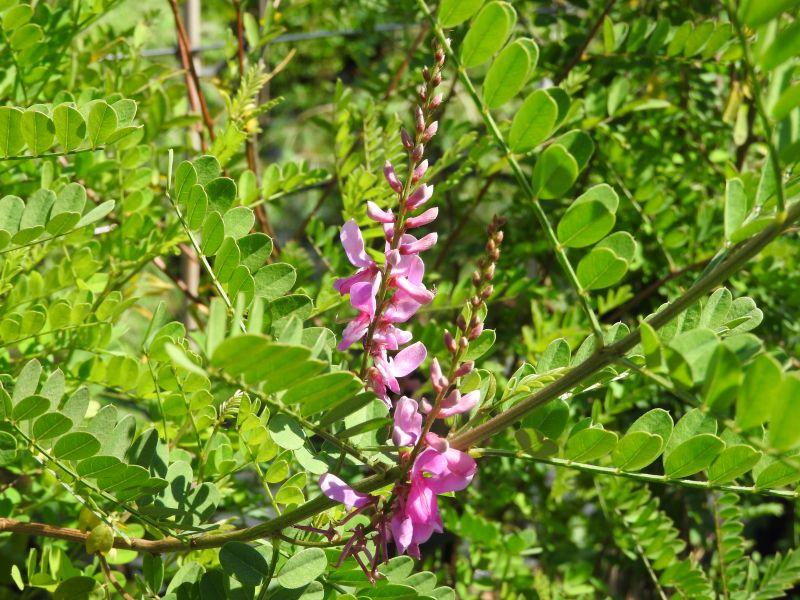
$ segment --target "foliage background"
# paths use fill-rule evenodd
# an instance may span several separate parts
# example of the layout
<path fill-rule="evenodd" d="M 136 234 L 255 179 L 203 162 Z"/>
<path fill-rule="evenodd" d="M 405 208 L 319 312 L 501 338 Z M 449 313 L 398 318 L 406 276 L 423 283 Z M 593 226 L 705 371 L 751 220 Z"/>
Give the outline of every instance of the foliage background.
<path fill-rule="evenodd" d="M 796 524 L 798 355 L 795 165 L 798 161 L 797 2 L 784 1 L 764 16 L 755 0 L 729 12 L 722 3 L 632 0 L 511 3 L 517 15 L 511 39 L 530 37 L 538 45 L 538 65 L 511 100 L 491 111 L 505 140 L 527 95 L 559 85 L 571 106 L 532 148 L 515 153 L 528 182 L 544 154 L 567 131 L 580 130 L 590 138 L 591 155 L 562 192 L 533 198 L 511 167 L 487 120 L 449 57 L 439 135 L 431 146 L 440 240 L 428 261 L 427 281 L 439 291 L 412 326 L 433 355 L 444 353 L 441 335 L 461 310 L 493 216 L 505 217 L 505 239 L 486 321 L 497 337 L 478 361 L 486 417 L 493 416 L 591 362 L 594 313 L 607 345 L 621 339 L 645 317 L 682 297 L 744 244 L 763 239 L 771 244 L 735 261 L 726 278 L 704 283 L 685 311 L 635 347 L 631 346 L 516 424 L 494 436 L 472 487 L 443 503 L 446 531 L 424 546 L 422 560 L 394 559 L 383 569 L 392 575 L 373 588 L 352 560 L 337 568 L 338 549 L 310 547 L 322 539 L 273 521 L 317 496 L 316 475 L 339 466 L 351 481 L 371 472 L 361 464 L 380 460 L 388 428 L 385 412 L 346 375 L 360 357 L 333 349 L 349 310 L 330 285 L 348 270 L 337 229 L 348 217 L 363 221 L 366 199 L 385 203 L 391 194 L 380 176 L 383 161 L 399 157 L 398 125 L 411 123 L 411 105 L 435 32 L 418 2 L 276 2 L 260 22 L 255 2 L 243 2 L 246 72 L 239 72 L 235 2 L 203 1 L 200 73 L 219 143 L 213 144 L 189 99 L 182 63 L 174 53 L 154 57 L 146 51 L 174 46 L 177 34 L 167 0 L 35 2 L 28 22 L 10 0 L 2 8 L 1 104 L 51 115 L 58 104 L 74 102 L 89 125 L 69 152 L 59 135 L 37 150 L 37 136 L 10 152 L 0 117 L 0 245 L 0 366 L 4 419 L 0 434 L 0 517 L 90 530 L 102 520 L 117 538 L 151 539 L 268 524 L 262 535 L 190 551 L 174 548 L 159 557 L 117 547 L 103 559 L 80 539 L 64 540 L 13 527 L 0 535 L 2 596 L 11 598 L 119 596 L 102 563 L 133 597 L 525 597 L 790 597 L 800 574 Z M 632 233 L 636 250 L 612 252 L 623 272 L 581 300 L 557 253 L 577 268 L 597 242 L 553 250 L 537 220 L 537 201 L 555 230 L 577 197 L 602 182 L 614 188 L 613 230 Z M 621 478 L 617 449 L 633 422 L 657 408 L 673 421 L 651 462 Z M 188 233 L 178 217 L 190 214 L 178 181 L 194 171 L 211 204 L 224 216 L 228 247 L 211 248 L 204 218 Z M 286 401 L 293 387 L 319 374 L 338 374 L 311 390 L 323 411 Z M 136 102 L 136 115 L 109 128 L 89 114 L 104 99 L 120 116 L 131 107 L 123 99 Z M 687 442 L 706 445 L 689 453 L 697 468 L 671 469 L 662 455 Z M 186 290 L 194 239 L 209 258 L 196 289 Z M 219 272 L 228 259 L 254 277 L 251 292 Z M 463 71 L 483 97 L 489 61 Z M 212 153 L 237 186 L 212 187 Z M 105 480 L 90 469 L 92 455 L 117 458 Z M 449 31 L 457 56 L 471 25 L 467 21 Z M 256 175 L 249 176 L 244 131 L 257 152 Z M 253 237 L 247 251 L 241 240 L 252 231 L 269 233 L 275 244 Z M 408 391 L 428 391 L 422 371 L 408 383 Z M 317 526 L 344 514 L 318 507 Z M 720 477 L 723 447 L 736 472 Z M 80 443 L 101 444 L 84 457 Z M 781 174 L 776 185 L 770 151 Z M 347 32 L 303 39 L 314 32 Z M 210 148 L 198 148 L 199 130 Z"/>

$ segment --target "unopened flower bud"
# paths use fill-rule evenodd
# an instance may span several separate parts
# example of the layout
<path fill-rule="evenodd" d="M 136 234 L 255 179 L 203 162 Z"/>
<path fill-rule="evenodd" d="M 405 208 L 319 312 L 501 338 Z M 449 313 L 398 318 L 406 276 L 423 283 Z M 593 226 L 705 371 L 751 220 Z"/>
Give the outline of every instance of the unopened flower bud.
<path fill-rule="evenodd" d="M 431 80 L 431 84 L 434 88 L 441 84 L 442 78 L 441 74 L 440 73 L 436 73 L 432 78 Z"/>
<path fill-rule="evenodd" d="M 482 276 L 480 272 L 476 270 L 476 271 L 473 272 L 472 277 L 472 282 L 475 287 L 479 286 L 482 280 Z"/>
<path fill-rule="evenodd" d="M 493 279 L 495 272 L 495 263 L 490 263 L 488 267 L 486 268 L 484 272 L 484 276 L 485 280 L 490 281 Z"/>
<path fill-rule="evenodd" d="M 463 350 L 465 350 L 468 346 L 469 345 L 468 341 L 465 337 L 461 337 L 460 339 L 459 337 L 459 347 Z"/>
<path fill-rule="evenodd" d="M 421 85 L 417 87 L 417 91 L 419 98 L 424 102 L 427 98 L 427 91 L 425 85 Z"/>
<path fill-rule="evenodd" d="M 466 331 L 467 327 L 467 324 L 463 314 L 459 314 L 456 320 L 456 324 L 460 331 Z"/>
<path fill-rule="evenodd" d="M 499 245 L 501 244 L 504 238 L 504 234 L 503 231 L 497 231 L 494 237 L 496 244 Z"/>
<path fill-rule="evenodd" d="M 435 110 L 437 108 L 441 105 L 443 99 L 442 94 L 438 94 L 432 98 L 429 104 L 429 106 L 431 110 Z"/>
<path fill-rule="evenodd" d="M 442 48 L 437 48 L 434 55 L 435 60 L 437 64 L 442 65 L 444 62 L 445 58 L 445 54 Z M 448 39 L 448 44 L 449 42 L 449 37 Z"/>
<path fill-rule="evenodd" d="M 423 141 L 426 143 L 437 133 L 438 129 L 438 122 L 434 120 L 427 128 L 423 136 Z"/>
<path fill-rule="evenodd" d="M 491 253 L 496 249 L 496 245 L 494 241 L 494 239 L 490 238 L 487 243 L 486 245 L 486 249 L 487 253 Z"/>
<path fill-rule="evenodd" d="M 403 189 L 403 185 L 399 180 L 393 167 L 390 161 L 386 160 L 383 171 L 386 179 L 392 189 L 397 193 L 401 193 Z"/>
<path fill-rule="evenodd" d="M 424 154 L 424 144 L 417 144 L 414 148 L 411 154 L 413 160 L 417 162 L 421 160 Z"/>
<path fill-rule="evenodd" d="M 462 377 L 470 373 L 474 368 L 474 361 L 466 361 L 459 366 L 455 373 L 456 377 Z"/>
<path fill-rule="evenodd" d="M 421 162 L 414 170 L 412 176 L 412 183 L 415 184 L 422 178 L 427 170 L 429 164 L 427 159 Z"/>
<path fill-rule="evenodd" d="M 433 388 L 439 393 L 449 386 L 449 381 L 443 374 L 440 366 L 438 362 L 438 359 L 434 358 L 431 363 L 430 370 L 430 378 Z"/>
<path fill-rule="evenodd" d="M 483 323 L 478 323 L 478 325 L 471 329 L 468 336 L 468 337 L 471 342 L 479 337 L 483 330 Z"/>
<path fill-rule="evenodd" d="M 418 133 L 422 133 L 425 129 L 425 121 L 424 114 L 420 106 L 415 107 L 415 126 Z"/>
<path fill-rule="evenodd" d="M 476 295 L 472 297 L 470 301 L 471 305 L 475 308 L 478 308 L 482 303 L 482 301 L 480 297 Z"/>
<path fill-rule="evenodd" d="M 408 132 L 403 128 L 401 131 L 401 141 L 404 147 L 409 150 L 414 147 L 414 143 Z"/>
<path fill-rule="evenodd" d="M 493 286 L 489 284 L 481 293 L 481 297 L 485 300 L 489 298 L 493 292 Z"/>
<path fill-rule="evenodd" d="M 500 256 L 500 252 L 498 248 L 495 248 L 490 254 L 490 258 L 491 258 L 493 262 L 497 262 L 499 260 Z"/>
<path fill-rule="evenodd" d="M 422 70 L 422 75 L 424 80 L 427 81 L 430 79 L 431 74 L 429 68 L 425 65 Z"/>
<path fill-rule="evenodd" d="M 445 330 L 443 336 L 445 345 L 449 352 L 454 353 L 457 347 L 455 340 L 449 330 Z"/>

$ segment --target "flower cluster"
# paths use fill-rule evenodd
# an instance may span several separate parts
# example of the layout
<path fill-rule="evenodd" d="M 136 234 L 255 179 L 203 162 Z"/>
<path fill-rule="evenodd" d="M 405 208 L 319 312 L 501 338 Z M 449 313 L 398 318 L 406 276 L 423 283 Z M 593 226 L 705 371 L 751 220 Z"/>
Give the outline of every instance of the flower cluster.
<path fill-rule="evenodd" d="M 370 200 L 367 204 L 367 216 L 382 226 L 385 238 L 382 266 L 373 260 L 366 251 L 363 237 L 355 220 L 349 220 L 342 228 L 340 238 L 349 261 L 358 269 L 354 275 L 335 281 L 334 288 L 342 294 L 350 294 L 350 304 L 358 311 L 357 315 L 345 328 L 339 347 L 342 351 L 363 338 L 365 360 L 361 375 L 365 377 L 369 387 L 391 408 L 388 392 L 400 393 L 398 379 L 406 376 L 423 362 L 427 353 L 424 345 L 418 342 L 399 350 L 411 341 L 411 334 L 397 326 L 409 320 L 422 306 L 431 302 L 435 294 L 423 285 L 425 267 L 420 255 L 437 243 L 437 233 L 430 233 L 418 238 L 408 231 L 431 224 L 438 215 L 438 208 L 434 207 L 417 214 L 418 210 L 431 199 L 434 188 L 423 181 L 428 168 L 428 161 L 424 159 L 425 147 L 438 131 L 438 122 L 431 117 L 442 101 L 442 95 L 434 93 L 441 82 L 441 69 L 444 63 L 444 52 L 437 48 L 433 68 L 422 70 L 425 82 L 418 91 L 420 103 L 415 110 L 415 136 L 401 129 L 401 141 L 408 157 L 408 175 L 405 182 L 401 180 L 391 163 L 387 161 L 384 170 L 385 179 L 397 197 L 397 215 L 391 209 L 385 210 Z M 388 352 L 398 352 L 392 359 Z M 367 367 L 367 359 L 371 359 L 371 366 Z"/>
<path fill-rule="evenodd" d="M 430 430 L 435 421 L 470 411 L 481 399 L 478 389 L 462 394 L 458 381 L 473 370 L 475 364 L 463 358 L 470 344 L 482 331 L 483 304 L 490 293 L 497 252 L 491 253 L 489 262 L 481 261 L 477 290 L 457 322 L 457 337 L 445 331 L 445 344 L 451 355 L 446 376 L 436 358 L 431 361 L 431 385 L 436 395 L 433 401 L 402 396 L 392 404 L 389 393 L 401 394 L 399 380 L 417 369 L 428 356 L 423 342 L 412 343 L 412 334 L 399 328 L 435 296 L 423 283 L 425 266 L 419 254 L 436 244 L 436 232 L 418 238 L 408 231 L 432 223 L 439 213 L 436 207 L 417 212 L 433 195 L 433 186 L 423 182 L 429 163 L 424 159 L 425 147 L 439 128 L 432 116 L 443 99 L 434 93 L 440 82 L 445 53 L 437 46 L 433 67 L 423 69 L 424 84 L 417 90 L 420 102 L 415 111 L 415 136 L 401 129 L 401 141 L 408 157 L 408 174 L 404 182 L 388 161 L 383 171 L 387 182 L 397 196 L 397 213 L 368 201 L 367 216 L 382 226 L 385 239 L 382 264 L 370 258 L 360 230 L 354 219 L 344 223 L 340 236 L 347 258 L 358 269 L 352 276 L 335 281 L 334 287 L 342 294 L 348 294 L 357 314 L 345 328 L 339 348 L 343 351 L 362 339 L 365 357 L 360 374 L 367 384 L 394 412 L 392 438 L 398 449 L 402 475 L 387 502 L 355 490 L 330 472 L 319 478 L 323 493 L 352 511 L 345 521 L 366 509 L 375 508 L 370 526 L 375 535 L 368 540 L 364 527 L 354 530 L 342 553 L 342 559 L 352 555 L 371 577 L 381 556 L 387 558 L 386 541 L 393 539 L 398 551 L 419 557 L 419 545 L 443 529 L 436 496 L 465 489 L 476 473 L 476 464 L 470 455 L 450 446 L 448 441 Z M 374 556 L 366 548 L 369 540 L 376 545 Z M 360 555 L 365 554 L 371 564 L 368 569 Z M 489 244 L 500 244 L 492 237 Z"/>

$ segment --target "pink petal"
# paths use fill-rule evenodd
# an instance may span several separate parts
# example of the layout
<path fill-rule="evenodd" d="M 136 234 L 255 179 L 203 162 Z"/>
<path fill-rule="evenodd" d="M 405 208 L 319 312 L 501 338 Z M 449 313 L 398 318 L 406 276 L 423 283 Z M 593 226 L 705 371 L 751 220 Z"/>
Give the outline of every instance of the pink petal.
<path fill-rule="evenodd" d="M 394 217 L 391 210 L 387 211 L 383 210 L 375 203 L 371 201 L 367 201 L 367 216 L 374 221 L 381 223 L 394 223 Z"/>
<path fill-rule="evenodd" d="M 407 244 L 401 244 L 400 248 L 401 254 L 416 254 L 428 250 L 436 244 L 438 237 L 437 233 L 433 232 L 424 236 L 424 237 Z"/>
<path fill-rule="evenodd" d="M 480 400 L 480 390 L 475 390 L 462 396 L 458 390 L 454 390 L 444 400 L 437 415 L 438 418 L 443 418 L 462 413 L 467 412 L 473 408 Z"/>
<path fill-rule="evenodd" d="M 421 304 L 427 304 L 431 302 L 436 294 L 427 290 L 423 285 L 412 283 L 407 277 L 398 277 L 393 279 L 396 286 L 415 301 Z"/>
<path fill-rule="evenodd" d="M 354 266 L 361 267 L 367 267 L 374 264 L 365 251 L 365 247 L 363 238 L 355 220 L 351 219 L 346 222 L 341 229 L 340 236 L 341 241 L 349 260 Z"/>
<path fill-rule="evenodd" d="M 414 527 L 410 517 L 404 514 L 395 514 L 392 518 L 390 524 L 393 539 L 396 545 L 399 554 L 403 554 L 412 542 L 414 533 Z"/>
<path fill-rule="evenodd" d="M 367 268 L 366 269 L 362 269 L 350 277 L 337 279 L 333 286 L 338 292 L 344 295 L 350 293 L 350 290 L 356 283 L 373 280 L 377 272 L 375 269 Z"/>
<path fill-rule="evenodd" d="M 412 182 L 415 183 L 421 179 L 424 175 L 428 168 L 429 163 L 427 159 L 425 159 L 416 167 L 413 173 Z"/>
<path fill-rule="evenodd" d="M 319 485 L 323 493 L 329 498 L 345 505 L 348 509 L 359 508 L 367 505 L 373 500 L 372 496 L 358 492 L 348 485 L 338 477 L 330 473 L 325 473 L 319 477 Z"/>
<path fill-rule="evenodd" d="M 412 228 L 420 227 L 430 223 L 436 219 L 438 215 L 438 207 L 433 207 L 415 217 L 411 217 L 406 220 L 406 228 Z"/>
<path fill-rule="evenodd" d="M 422 342 L 417 342 L 405 348 L 395 355 L 390 364 L 391 373 L 396 377 L 404 377 L 416 370 L 425 359 L 427 355 L 427 350 Z"/>
<path fill-rule="evenodd" d="M 434 186 L 425 184 L 421 184 L 408 198 L 406 204 L 407 208 L 412 210 L 417 208 L 426 202 L 432 197 Z"/>
<path fill-rule="evenodd" d="M 416 444 L 420 437 L 422 428 L 422 416 L 418 411 L 418 405 L 416 401 L 403 395 L 395 404 L 393 434 L 392 438 L 396 446 L 412 446 Z"/>
<path fill-rule="evenodd" d="M 364 312 L 347 325 L 343 331 L 341 341 L 336 347 L 341 351 L 345 350 L 365 335 L 368 330 L 370 319 Z"/>
<path fill-rule="evenodd" d="M 375 291 L 371 282 L 364 282 L 353 285 L 350 291 L 350 301 L 352 306 L 358 310 L 368 314 L 370 317 L 374 316 L 376 307 Z"/>

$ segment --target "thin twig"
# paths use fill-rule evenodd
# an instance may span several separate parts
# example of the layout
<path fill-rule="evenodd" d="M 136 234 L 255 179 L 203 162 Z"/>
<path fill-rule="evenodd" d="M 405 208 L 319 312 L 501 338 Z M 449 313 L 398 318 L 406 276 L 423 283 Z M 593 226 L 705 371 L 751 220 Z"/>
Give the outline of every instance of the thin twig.
<path fill-rule="evenodd" d="M 97 554 L 103 572 L 107 579 L 124 599 L 125 600 L 135 600 L 132 596 L 128 594 L 117 580 L 110 568 L 105 557 L 101 552 Z"/>

